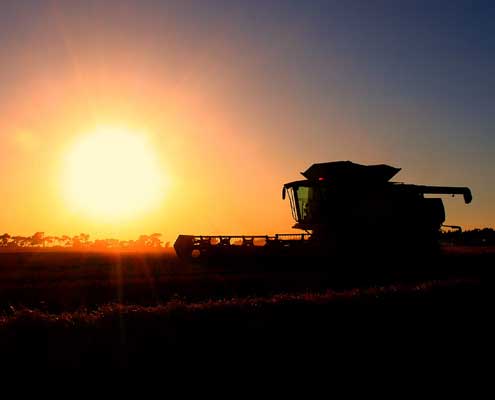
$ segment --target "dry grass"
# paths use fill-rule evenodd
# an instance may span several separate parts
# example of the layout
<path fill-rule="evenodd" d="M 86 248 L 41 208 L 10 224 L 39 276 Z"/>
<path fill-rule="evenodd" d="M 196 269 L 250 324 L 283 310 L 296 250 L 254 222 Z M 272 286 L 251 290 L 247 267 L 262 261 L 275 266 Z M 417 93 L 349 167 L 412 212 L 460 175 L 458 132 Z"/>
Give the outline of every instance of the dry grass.
<path fill-rule="evenodd" d="M 424 352 L 443 349 L 449 339 L 457 341 L 456 347 L 474 344 L 481 325 L 481 287 L 479 271 L 488 267 L 486 258 L 470 259 L 469 274 L 455 266 L 466 266 L 466 259 L 449 259 L 449 269 L 436 269 L 433 277 L 402 274 L 400 284 L 390 277 L 377 281 L 363 280 L 357 275 L 336 285 L 335 276 L 320 268 L 296 271 L 240 271 L 233 273 L 226 269 L 205 270 L 182 265 L 173 257 L 133 255 L 16 255 L 0 265 L 0 354 L 5 364 L 24 366 L 154 366 L 173 365 L 186 359 L 196 363 L 226 357 L 232 362 L 251 359 L 274 361 L 287 354 L 335 357 L 339 351 L 365 352 L 379 348 L 382 358 L 384 349 Z"/>

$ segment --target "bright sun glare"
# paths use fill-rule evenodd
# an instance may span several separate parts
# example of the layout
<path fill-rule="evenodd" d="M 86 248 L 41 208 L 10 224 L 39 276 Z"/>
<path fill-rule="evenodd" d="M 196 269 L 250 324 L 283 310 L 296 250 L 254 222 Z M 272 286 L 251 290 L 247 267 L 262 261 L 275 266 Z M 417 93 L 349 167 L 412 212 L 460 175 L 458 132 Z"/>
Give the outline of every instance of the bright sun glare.
<path fill-rule="evenodd" d="M 101 219 L 132 218 L 158 205 L 162 197 L 162 191 L 163 181 L 155 154 L 146 137 L 119 129 L 100 129 L 92 133 L 81 137 L 73 146 L 67 155 L 66 176 L 65 184 L 70 205 L 89 216 Z"/>

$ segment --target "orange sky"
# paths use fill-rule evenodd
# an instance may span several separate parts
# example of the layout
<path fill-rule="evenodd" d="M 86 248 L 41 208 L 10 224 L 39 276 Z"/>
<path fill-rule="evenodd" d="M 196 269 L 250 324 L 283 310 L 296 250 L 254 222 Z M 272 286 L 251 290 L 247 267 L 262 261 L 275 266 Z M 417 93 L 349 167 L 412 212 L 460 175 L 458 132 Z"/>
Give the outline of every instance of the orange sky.
<path fill-rule="evenodd" d="M 385 163 L 404 168 L 396 178 L 405 182 L 436 185 L 471 186 L 474 202 L 466 207 L 460 198 L 446 200 L 447 223 L 470 227 L 495 226 L 494 191 L 491 187 L 493 143 L 474 131 L 472 141 L 465 137 L 469 120 L 457 123 L 455 109 L 443 114 L 405 92 L 377 91 L 378 81 L 362 77 L 351 54 L 342 54 L 338 48 L 325 50 L 324 60 L 307 52 L 312 49 L 308 26 L 281 21 L 269 25 L 258 39 L 228 18 L 198 26 L 184 14 L 153 16 L 134 2 L 115 13 L 97 6 L 77 11 L 53 1 L 31 22 L 29 7 L 17 11 L 20 26 L 3 28 L 9 41 L 0 52 L 2 86 L 0 130 L 0 197 L 2 201 L 0 231 L 24 235 L 40 231 L 53 235 L 87 233 L 93 238 L 133 238 L 142 233 L 161 232 L 168 241 L 180 233 L 229 234 L 290 232 L 293 223 L 288 202 L 280 200 L 282 183 L 301 178 L 299 173 L 315 162 L 350 160 L 364 164 Z M 113 219 L 94 218 L 74 208 L 65 195 L 67 180 L 64 174 L 73 144 L 103 125 L 146 137 L 166 184 L 161 203 L 136 215 Z"/>

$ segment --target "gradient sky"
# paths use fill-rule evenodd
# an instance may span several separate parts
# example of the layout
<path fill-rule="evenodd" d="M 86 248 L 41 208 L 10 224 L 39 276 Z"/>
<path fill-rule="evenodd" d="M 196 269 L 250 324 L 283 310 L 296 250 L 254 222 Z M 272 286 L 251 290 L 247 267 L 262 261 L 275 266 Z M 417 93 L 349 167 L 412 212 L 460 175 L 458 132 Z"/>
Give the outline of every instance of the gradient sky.
<path fill-rule="evenodd" d="M 461 198 L 446 198 L 447 223 L 471 227 L 495 226 L 495 188 L 492 181 L 495 171 L 495 3 L 491 1 L 176 1 L 1 1 L 0 15 L 0 231 L 26 235 L 40 230 L 53 234 L 88 232 L 94 237 L 132 238 L 141 233 L 161 232 L 170 241 L 179 233 L 260 233 L 291 232 L 292 221 L 288 203 L 279 197 L 282 183 L 301 178 L 299 173 L 315 162 L 346 160 L 367 164 L 386 163 L 403 168 L 396 180 L 420 184 L 468 186 L 473 190 L 474 202 L 465 206 Z M 63 198 L 63 161 L 73 141 L 102 125 L 130 130 L 145 135 L 153 145 L 168 183 L 163 204 L 138 218 L 109 221 L 90 219 L 73 211 Z"/>

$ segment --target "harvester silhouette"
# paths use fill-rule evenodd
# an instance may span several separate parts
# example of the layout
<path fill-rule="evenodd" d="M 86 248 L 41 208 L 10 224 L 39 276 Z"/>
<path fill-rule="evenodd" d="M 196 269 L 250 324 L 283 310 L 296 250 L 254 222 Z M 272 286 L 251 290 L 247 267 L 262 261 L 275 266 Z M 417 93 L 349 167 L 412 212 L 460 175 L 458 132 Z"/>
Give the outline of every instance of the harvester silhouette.
<path fill-rule="evenodd" d="M 183 260 L 200 262 L 234 257 L 239 260 L 245 257 L 282 257 L 289 260 L 295 257 L 348 255 L 355 254 L 394 254 L 407 252 L 417 254 L 433 253 L 438 250 L 441 227 L 445 220 L 444 206 L 441 198 L 424 197 L 430 194 L 462 195 L 466 204 L 472 201 L 471 189 L 464 187 L 444 187 L 407 184 L 390 181 L 401 169 L 386 165 L 362 165 L 347 161 L 314 164 L 302 174 L 306 179 L 283 184 L 282 199 L 289 198 L 293 218 L 297 221 L 293 227 L 306 233 L 256 236 L 252 235 L 233 236 L 229 235 L 179 235 L 174 245 L 177 255 Z"/>

